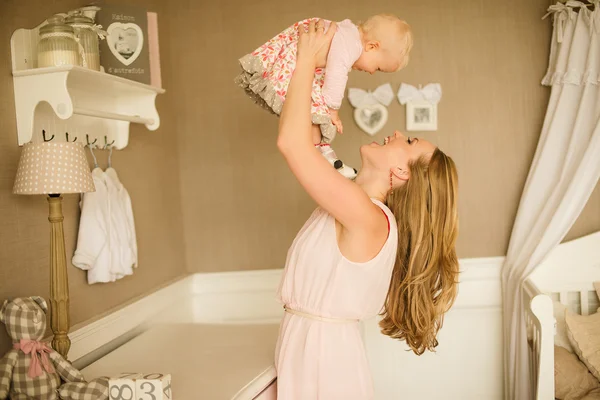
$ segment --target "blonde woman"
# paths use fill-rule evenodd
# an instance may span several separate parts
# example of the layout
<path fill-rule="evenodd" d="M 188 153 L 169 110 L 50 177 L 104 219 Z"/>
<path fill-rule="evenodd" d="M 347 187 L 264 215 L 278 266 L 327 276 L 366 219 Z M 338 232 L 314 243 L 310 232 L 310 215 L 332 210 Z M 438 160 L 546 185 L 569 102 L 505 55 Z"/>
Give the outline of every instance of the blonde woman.
<path fill-rule="evenodd" d="M 384 334 L 405 341 L 417 355 L 436 348 L 436 334 L 442 324 L 444 313 L 451 307 L 456 295 L 458 265 L 455 248 L 458 227 L 456 207 L 457 175 L 453 161 L 432 144 L 422 139 L 405 137 L 399 131 L 385 139 L 383 144 L 374 143 L 361 147 L 362 169 L 354 182 L 344 179 L 321 155 L 310 140 L 318 127 L 310 123 L 311 87 L 315 69 L 324 65 L 335 26 L 325 34 L 323 21 L 312 21 L 308 27 L 300 30 L 297 65 L 290 83 L 279 126 L 278 147 L 298 181 L 319 206 L 298 234 L 289 251 L 278 295 L 286 311 L 281 325 L 275 360 L 278 373 L 278 399 L 283 400 L 362 400 L 375 398 L 367 360 L 359 331 L 359 320 L 382 313 L 381 327 Z"/>

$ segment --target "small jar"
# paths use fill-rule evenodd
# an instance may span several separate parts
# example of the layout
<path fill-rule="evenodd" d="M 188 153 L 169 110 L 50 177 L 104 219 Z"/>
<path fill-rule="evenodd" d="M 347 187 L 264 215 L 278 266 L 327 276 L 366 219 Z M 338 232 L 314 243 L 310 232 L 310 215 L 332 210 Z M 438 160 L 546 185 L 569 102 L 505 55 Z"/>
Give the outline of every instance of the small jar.
<path fill-rule="evenodd" d="M 99 41 L 97 32 L 94 25 L 94 21 L 90 18 L 79 14 L 74 14 L 67 17 L 65 22 L 74 29 L 76 39 L 77 39 L 83 50 L 82 59 L 82 66 L 94 70 L 100 70 Z"/>
<path fill-rule="evenodd" d="M 53 16 L 46 21 L 49 23 L 43 26 L 39 29 L 39 39 L 37 50 L 38 57 L 37 64 L 38 67 L 48 67 L 66 65 L 80 65 L 80 61 L 79 46 L 75 37 L 74 30 L 71 26 L 64 24 L 64 18 L 60 16 Z"/>

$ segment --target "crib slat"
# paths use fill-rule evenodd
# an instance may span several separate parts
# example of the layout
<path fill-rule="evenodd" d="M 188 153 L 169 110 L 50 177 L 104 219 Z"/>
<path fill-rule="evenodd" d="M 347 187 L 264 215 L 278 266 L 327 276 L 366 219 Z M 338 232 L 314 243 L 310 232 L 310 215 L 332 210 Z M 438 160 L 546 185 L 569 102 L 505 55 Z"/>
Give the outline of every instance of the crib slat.
<path fill-rule="evenodd" d="M 585 316 L 589 314 L 588 292 L 586 291 L 582 291 L 578 294 L 580 294 L 581 314 Z"/>
<path fill-rule="evenodd" d="M 567 306 L 568 306 L 568 292 L 560 292 L 559 295 L 559 302 L 564 305 Z"/>

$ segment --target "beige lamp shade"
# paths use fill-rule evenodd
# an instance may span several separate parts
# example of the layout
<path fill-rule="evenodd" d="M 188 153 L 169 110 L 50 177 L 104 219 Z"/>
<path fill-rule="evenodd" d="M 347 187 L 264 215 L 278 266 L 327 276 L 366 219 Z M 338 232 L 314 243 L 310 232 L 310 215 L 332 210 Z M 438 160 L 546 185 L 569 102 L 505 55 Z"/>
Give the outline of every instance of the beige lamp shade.
<path fill-rule="evenodd" d="M 60 194 L 93 192 L 95 189 L 86 156 L 82 145 L 74 142 L 42 142 L 40 143 L 28 143 L 23 146 L 13 190 L 14 194 L 28 195 L 43 194 Z"/>

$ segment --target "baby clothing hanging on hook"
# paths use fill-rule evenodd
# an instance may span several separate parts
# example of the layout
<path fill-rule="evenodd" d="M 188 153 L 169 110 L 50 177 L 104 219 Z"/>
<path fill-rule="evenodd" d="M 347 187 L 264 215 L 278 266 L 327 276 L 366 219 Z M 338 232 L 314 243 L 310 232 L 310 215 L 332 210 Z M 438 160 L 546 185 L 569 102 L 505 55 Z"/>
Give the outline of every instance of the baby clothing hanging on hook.
<path fill-rule="evenodd" d="M 111 161 L 109 155 L 109 167 L 104 171 L 99 167 L 91 144 L 90 151 L 94 160 L 92 175 L 97 192 L 83 194 L 80 205 L 81 213 L 77 247 L 72 260 L 73 265 L 88 272 L 88 284 L 112 282 L 133 273 L 133 268 L 137 267 L 137 247 L 135 229 L 131 201 L 127 191 L 120 181 L 116 172 L 110 165 Z"/>
<path fill-rule="evenodd" d="M 104 171 L 99 167 L 91 145 L 88 145 L 94 161 L 94 168 L 91 173 L 97 191 L 81 195 L 80 207 L 81 211 L 77 247 L 72 260 L 73 265 L 83 270 L 88 271 L 87 276 L 89 284 L 101 282 L 111 282 L 116 280 L 115 276 L 111 273 L 112 259 L 110 241 L 108 190 L 105 181 Z"/>
<path fill-rule="evenodd" d="M 110 214 L 111 219 L 110 224 L 115 237 L 111 244 L 116 243 L 112 246 L 113 253 L 117 254 L 117 258 L 113 261 L 111 272 L 118 278 L 133 274 L 133 268 L 138 266 L 136 236 L 132 206 L 130 197 L 127 190 L 121 182 L 115 169 L 110 166 L 104 171 L 109 196 Z"/>

